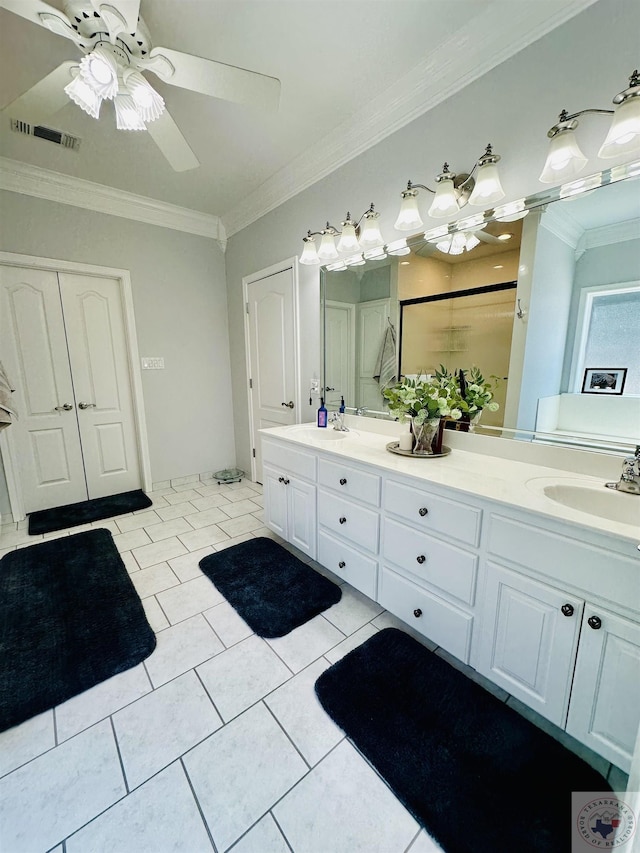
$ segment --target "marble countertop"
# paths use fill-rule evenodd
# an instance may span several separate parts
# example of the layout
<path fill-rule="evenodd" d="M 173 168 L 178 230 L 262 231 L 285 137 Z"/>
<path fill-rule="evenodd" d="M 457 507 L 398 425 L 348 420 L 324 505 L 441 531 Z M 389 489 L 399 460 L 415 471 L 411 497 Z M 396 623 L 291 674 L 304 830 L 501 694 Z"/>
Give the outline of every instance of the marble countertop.
<path fill-rule="evenodd" d="M 624 510 L 631 513 L 632 523 L 614 520 L 570 507 L 546 496 L 541 489 L 548 484 L 575 485 L 600 490 L 604 488 L 604 480 L 570 471 L 464 450 L 456 447 L 449 455 L 436 458 L 405 457 L 393 454 L 385 448 L 388 443 L 397 440 L 397 424 L 385 424 L 388 432 L 362 430 L 361 426 L 345 434 L 343 439 L 327 440 L 313 423 L 260 430 L 262 436 L 281 439 L 317 450 L 344 461 L 350 460 L 380 467 L 388 472 L 412 477 L 443 487 L 456 489 L 470 495 L 495 501 L 603 533 L 629 540 L 636 546 L 640 541 L 640 496 L 611 493 L 613 501 L 625 501 Z M 447 445 L 447 433 L 443 444 Z"/>

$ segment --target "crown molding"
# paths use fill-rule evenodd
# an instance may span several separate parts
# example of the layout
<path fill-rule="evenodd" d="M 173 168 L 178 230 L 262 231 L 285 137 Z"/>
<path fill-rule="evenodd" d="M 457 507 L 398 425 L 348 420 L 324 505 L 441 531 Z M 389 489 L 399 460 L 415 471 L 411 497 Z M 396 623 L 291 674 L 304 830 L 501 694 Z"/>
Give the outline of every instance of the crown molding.
<path fill-rule="evenodd" d="M 481 15 L 474 17 L 450 39 L 431 53 L 427 59 L 353 115 L 351 119 L 339 126 L 270 178 L 222 217 L 228 237 L 238 232 L 453 95 L 495 67 L 598 1 L 596 0 L 570 0 L 550 15 L 547 3 L 514 3 L 506 16 L 502 4 L 493 4 Z"/>
<path fill-rule="evenodd" d="M 603 246 L 620 243 L 631 240 L 640 240 L 640 219 L 637 218 L 603 226 L 585 231 L 580 244 L 580 248 L 584 251 Z"/>
<path fill-rule="evenodd" d="M 97 212 L 197 235 L 218 241 L 223 251 L 226 247 L 226 236 L 224 227 L 219 217 L 167 203 L 7 158 L 0 157 L 0 189 L 70 205 Z"/>
<path fill-rule="evenodd" d="M 562 205 L 553 204 L 545 207 L 544 214 L 539 224 L 575 251 L 584 237 L 585 230 Z"/>

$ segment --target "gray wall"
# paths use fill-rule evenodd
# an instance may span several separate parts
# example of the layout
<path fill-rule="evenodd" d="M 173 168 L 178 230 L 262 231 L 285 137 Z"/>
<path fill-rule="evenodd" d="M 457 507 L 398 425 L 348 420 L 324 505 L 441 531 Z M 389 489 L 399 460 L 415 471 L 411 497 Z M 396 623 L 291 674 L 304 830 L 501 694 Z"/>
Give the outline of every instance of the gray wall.
<path fill-rule="evenodd" d="M 502 156 L 501 174 L 508 201 L 543 189 L 538 179 L 548 149 L 546 133 L 563 107 L 573 111 L 591 106 L 609 108 L 613 95 L 625 87 L 629 75 L 637 63 L 637 33 L 640 29 L 640 4 L 626 0 L 602 0 L 441 104 L 229 239 L 226 256 L 235 429 L 239 465 L 249 465 L 249 440 L 242 302 L 242 277 L 300 253 L 306 229 L 317 230 L 325 221 L 340 222 L 347 210 L 359 216 L 373 200 L 381 215 L 379 223 L 387 241 L 403 236 L 392 228 L 398 211 L 400 192 L 408 180 L 430 184 L 446 159 L 455 171 L 469 170 L 489 140 Z M 300 283 L 309 310 L 301 312 L 301 339 L 303 343 L 303 377 L 319 371 L 320 353 L 314 347 L 319 340 L 318 268 L 303 268 Z M 579 141 L 586 155 L 593 158 L 591 172 L 614 165 L 615 161 L 598 161 L 595 155 L 607 131 L 607 120 L 591 115 L 582 122 Z M 427 227 L 441 222 L 425 218 L 429 202 L 424 192 L 419 200 Z M 312 411 L 303 407 L 303 419 L 311 419 Z"/>
<path fill-rule="evenodd" d="M 224 255 L 217 242 L 209 239 L 5 191 L 0 194 L 0 247 L 3 251 L 130 270 L 140 356 L 164 356 L 164 371 L 141 371 L 153 482 L 214 470 L 235 464 L 231 395 Z"/>

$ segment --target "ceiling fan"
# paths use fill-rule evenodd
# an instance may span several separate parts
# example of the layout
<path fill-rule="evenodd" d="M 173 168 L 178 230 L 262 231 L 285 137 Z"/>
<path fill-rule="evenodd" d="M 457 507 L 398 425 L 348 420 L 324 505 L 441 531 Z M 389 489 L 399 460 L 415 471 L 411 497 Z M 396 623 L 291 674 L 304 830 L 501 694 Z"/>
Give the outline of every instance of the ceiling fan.
<path fill-rule="evenodd" d="M 41 124 L 72 100 L 90 115 L 97 119 L 103 100 L 113 100 L 118 129 L 147 131 L 175 171 L 195 169 L 199 163 L 182 133 L 167 111 L 162 98 L 153 88 L 142 72 L 152 72 L 166 83 L 214 97 L 251 106 L 275 110 L 279 101 L 280 81 L 276 78 L 162 47 L 154 47 L 148 29 L 139 14 L 140 0 L 64 0 L 64 13 L 40 0 L 0 0 L 0 6 L 72 41 L 83 55 L 80 59 L 66 61 L 1 111 L 35 126 Z"/>
<path fill-rule="evenodd" d="M 423 257 L 428 257 L 436 251 L 446 254 L 456 255 L 471 251 L 481 243 L 497 245 L 503 245 L 505 240 L 511 238 L 511 234 L 499 236 L 495 236 L 485 231 L 480 227 L 469 227 L 464 230 L 448 233 L 448 229 L 443 229 L 443 234 L 437 237 L 435 236 L 414 252 Z"/>

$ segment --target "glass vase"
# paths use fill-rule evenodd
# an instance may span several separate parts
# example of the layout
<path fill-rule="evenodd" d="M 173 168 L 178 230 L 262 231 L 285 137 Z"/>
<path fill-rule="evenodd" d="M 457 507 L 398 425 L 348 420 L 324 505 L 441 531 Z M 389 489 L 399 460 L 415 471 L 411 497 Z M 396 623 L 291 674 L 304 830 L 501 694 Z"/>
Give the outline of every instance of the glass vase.
<path fill-rule="evenodd" d="M 416 455 L 432 455 L 439 450 L 434 449 L 434 444 L 440 433 L 440 418 L 434 418 L 426 420 L 422 423 L 418 423 L 415 418 L 411 418 L 410 425 L 412 434 L 414 439 L 413 452 Z"/>

